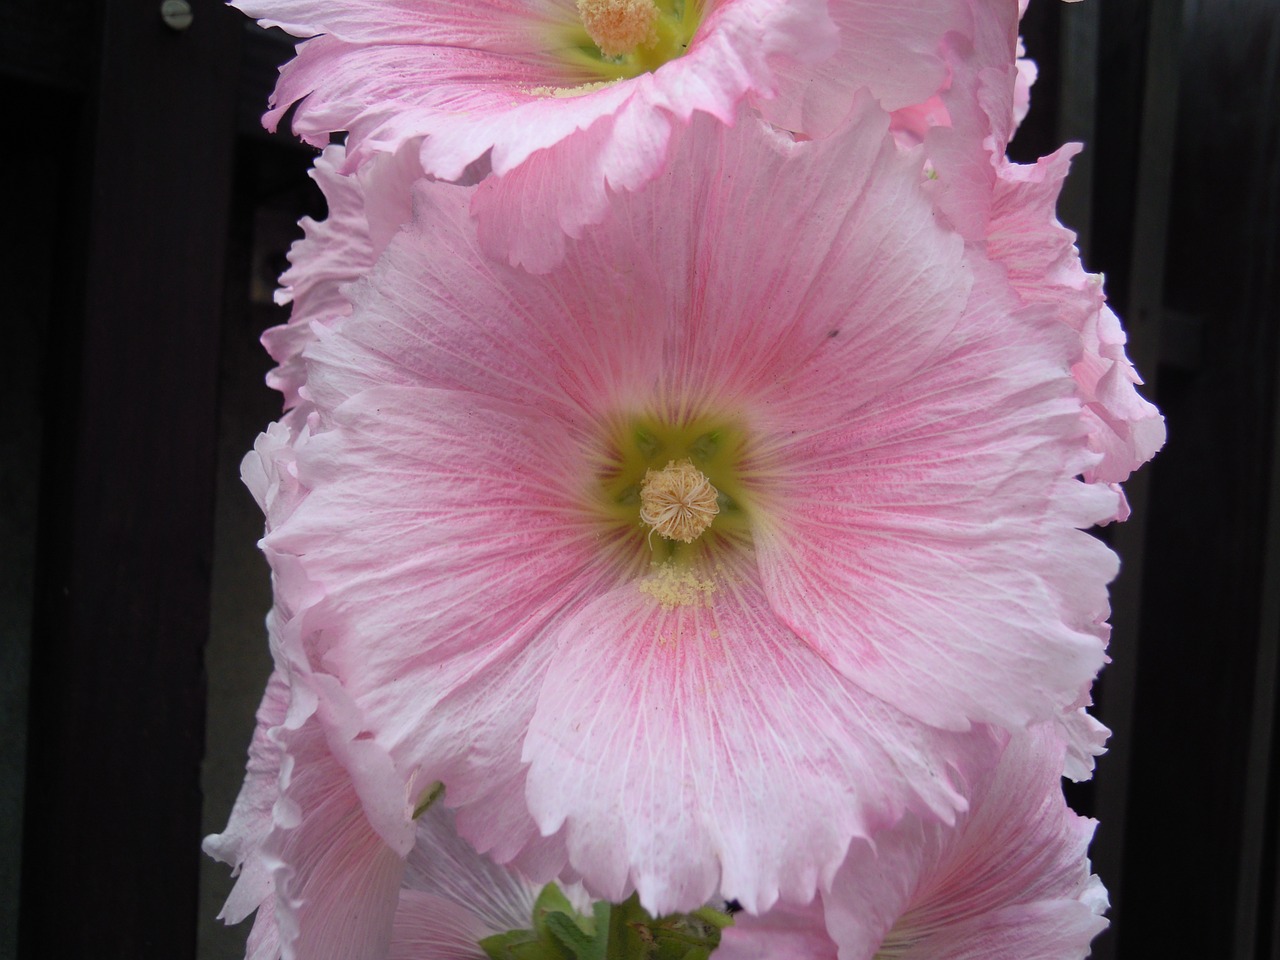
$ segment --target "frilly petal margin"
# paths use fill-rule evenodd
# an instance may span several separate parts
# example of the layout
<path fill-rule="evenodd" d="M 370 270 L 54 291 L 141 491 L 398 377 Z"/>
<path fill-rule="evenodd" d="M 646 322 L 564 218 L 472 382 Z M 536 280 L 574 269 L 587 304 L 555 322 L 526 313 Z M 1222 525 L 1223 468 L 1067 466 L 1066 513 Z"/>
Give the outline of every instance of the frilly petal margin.
<path fill-rule="evenodd" d="M 247 960 L 384 960 L 406 855 L 413 845 L 413 829 L 407 806 L 385 801 L 406 792 L 388 757 L 360 733 L 358 715 L 332 678 L 299 672 L 287 652 L 276 643 L 277 668 L 269 682 L 251 752 L 249 773 L 225 832 L 206 839 L 204 848 L 212 855 L 244 867 L 219 918 L 237 923 L 256 908 L 258 913 L 248 941 Z"/>
<path fill-rule="evenodd" d="M 280 793 L 273 810 L 273 826 L 263 843 L 263 857 L 273 868 L 276 914 L 283 960 L 384 960 L 388 946 L 406 857 L 413 844 L 413 828 L 407 805 L 385 804 L 404 789 L 388 758 L 352 725 L 356 717 L 345 704 L 331 677 L 309 676 L 302 704 L 314 697 L 314 710 L 301 720 L 289 718 L 274 734 L 281 746 Z M 383 780 L 372 822 L 357 784 L 367 786 L 375 780 Z M 375 828 L 375 823 L 396 842 L 392 847 Z"/>
<path fill-rule="evenodd" d="M 811 63 L 780 63 L 777 96 L 771 99 L 754 98 L 754 104 L 771 123 L 816 139 L 832 134 L 851 106 L 856 91 L 865 87 L 887 112 L 922 105 L 946 86 L 950 73 L 943 52 L 943 37 L 950 33 L 967 35 L 973 32 L 973 17 L 967 0 L 918 0 L 909 4 L 884 3 L 879 0 L 832 0 L 829 11 L 839 31 L 839 48 L 831 57 Z"/>
<path fill-rule="evenodd" d="M 915 723 L 836 675 L 771 614 L 753 570 L 745 565 L 714 573 L 716 587 L 704 604 L 664 607 L 639 584 L 625 584 L 584 608 L 559 630 L 559 655 L 550 666 L 525 743 L 529 805 L 545 834 L 565 828 L 571 864 L 586 877 L 590 891 L 611 900 L 622 900 L 633 887 L 654 915 L 693 908 L 720 892 L 756 912 L 770 907 L 783 889 L 801 900 L 830 879 L 853 837 L 865 838 L 891 825 L 906 811 L 948 823 L 965 804 L 954 782 L 994 759 L 989 737 L 983 730 L 964 737 Z"/>
<path fill-rule="evenodd" d="M 206 854 L 233 867 L 233 875 L 238 874 L 237 882 L 217 918 L 228 924 L 238 924 L 274 892 L 269 868 L 261 855 L 262 844 L 272 825 L 272 808 L 279 794 L 278 782 L 281 760 L 280 746 L 271 735 L 271 731 L 283 724 L 288 707 L 289 687 L 284 675 L 277 669 L 272 672 L 256 715 L 256 727 L 250 744 L 246 776 L 224 831 L 204 838 L 202 848 Z"/>
<path fill-rule="evenodd" d="M 817 62 L 835 50 L 837 31 L 822 0 L 725 0 L 710 9 L 685 53 L 649 73 L 580 91 L 583 79 L 545 47 L 556 23 L 577 18 L 572 3 L 556 0 L 518 4 L 496 0 L 418 5 L 389 0 L 343 5 L 332 0 L 267 2 L 244 1 L 235 5 L 268 25 L 279 25 L 308 38 L 283 70 L 264 123 L 272 129 L 292 105 L 294 131 L 315 146 L 326 146 L 333 132 L 348 131 L 348 169 L 416 141 L 424 173 L 454 181 L 485 155 L 499 178 L 544 153 L 503 196 L 517 189 L 536 212 L 524 229 L 505 227 L 499 212 L 491 220 L 486 241 L 535 269 L 547 269 L 548 255 L 536 246 L 549 224 L 559 224 L 572 235 L 601 218 L 610 190 L 634 189 L 663 170 L 671 130 L 701 111 L 730 124 L 747 96 L 768 99 L 776 96 L 780 64 Z M 561 144 L 576 158 L 590 157 L 589 166 L 570 166 Z"/>
<path fill-rule="evenodd" d="M 842 960 L 1081 960 L 1088 954 L 1090 941 L 1105 928 L 1106 894 L 1097 878 L 1090 875 L 1087 850 L 1094 823 L 1074 815 L 1063 802 L 1057 774 L 1062 765 L 1062 746 L 1048 726 L 1013 737 L 994 772 L 975 781 L 969 793 L 970 808 L 951 829 L 909 819 L 878 837 L 875 848 L 855 843 L 828 890 L 806 907 L 784 903 L 762 916 L 741 916 L 725 934 L 716 956 L 729 960 L 833 960 L 837 953 Z M 795 953 L 769 953 L 774 942 L 796 945 Z"/>
<path fill-rule="evenodd" d="M 313 324 L 332 323 L 352 312 L 345 288 L 368 272 L 392 236 L 411 216 L 410 187 L 422 174 L 413 143 L 395 154 L 381 155 L 356 173 L 348 175 L 340 171 L 347 157 L 344 145 L 329 145 L 316 160 L 310 173 L 325 198 L 329 214 L 321 221 L 306 217 L 299 223 L 305 235 L 288 250 L 290 266 L 281 276 L 275 299 L 277 304 L 292 304 L 288 323 L 270 328 L 262 336 L 262 343 L 278 366 L 267 374 L 267 385 L 283 393 L 285 409 L 296 411 L 286 421 L 296 433 L 312 408 L 306 389 L 307 371 L 301 355 L 315 339 Z"/>

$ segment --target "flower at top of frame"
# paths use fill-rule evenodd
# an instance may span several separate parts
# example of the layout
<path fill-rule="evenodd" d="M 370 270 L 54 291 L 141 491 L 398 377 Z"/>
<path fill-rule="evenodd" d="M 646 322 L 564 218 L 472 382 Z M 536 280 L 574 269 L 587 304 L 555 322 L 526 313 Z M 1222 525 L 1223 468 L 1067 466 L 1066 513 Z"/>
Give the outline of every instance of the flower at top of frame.
<path fill-rule="evenodd" d="M 855 843 L 829 889 L 804 906 L 781 904 L 763 916 L 739 915 L 715 954 L 721 960 L 877 960 L 1084 960 L 1092 939 L 1106 927 L 1107 894 L 1096 876 L 1091 875 L 1087 851 L 1095 823 L 1074 814 L 1063 801 L 1058 774 L 1062 766 L 1062 748 L 1048 729 L 1041 729 L 1013 738 L 994 772 L 977 780 L 968 794 L 970 807 L 951 829 L 909 818 L 877 838 L 874 852 L 866 843 Z"/>
<path fill-rule="evenodd" d="M 305 356 L 315 432 L 297 451 L 296 478 L 308 492 L 263 541 L 275 564 L 294 563 L 318 597 L 297 616 L 309 664 L 337 677 L 410 787 L 443 782 L 461 834 L 501 863 L 537 844 L 557 844 L 595 896 L 619 902 L 634 888 L 654 914 L 700 906 L 717 890 L 761 911 L 780 895 L 802 900 L 837 870 L 853 838 L 873 836 L 907 814 L 948 823 L 966 804 L 955 783 L 991 760 L 989 724 L 1016 729 L 1072 710 L 1102 663 L 1112 553 L 1081 530 L 1115 511 L 1116 493 L 1077 478 L 1094 464 L 1070 370 L 1080 339 L 1037 305 L 1022 305 L 999 269 L 940 224 L 920 179 L 920 157 L 894 145 L 885 112 L 864 96 L 843 126 L 826 140 L 799 142 L 747 116 L 733 128 L 699 117 L 678 138 L 670 172 L 613 201 L 606 220 L 569 246 L 561 266 L 541 276 L 483 258 L 469 207 L 474 188 L 419 182 L 414 224 L 393 238 L 367 279 L 351 287 L 352 314 L 317 331 Z"/>
<path fill-rule="evenodd" d="M 487 164 L 501 182 L 476 200 L 486 250 L 537 271 L 550 269 L 563 253 L 564 241 L 605 216 L 609 193 L 637 189 L 665 167 L 671 133 L 701 113 L 731 124 L 742 101 L 777 102 L 771 119 L 784 125 L 811 123 L 825 132 L 847 113 L 855 90 L 865 87 L 891 111 L 935 94 L 947 75 L 939 49 L 945 32 L 965 29 L 971 19 L 965 0 L 926 0 L 903 7 L 872 0 L 506 0 L 237 0 L 235 6 L 261 22 L 306 38 L 282 73 L 264 122 L 272 129 L 292 107 L 294 130 L 307 141 L 322 147 L 338 131 L 347 131 L 348 169 L 413 142 L 425 174 L 450 181 L 464 177 L 472 164 Z"/>

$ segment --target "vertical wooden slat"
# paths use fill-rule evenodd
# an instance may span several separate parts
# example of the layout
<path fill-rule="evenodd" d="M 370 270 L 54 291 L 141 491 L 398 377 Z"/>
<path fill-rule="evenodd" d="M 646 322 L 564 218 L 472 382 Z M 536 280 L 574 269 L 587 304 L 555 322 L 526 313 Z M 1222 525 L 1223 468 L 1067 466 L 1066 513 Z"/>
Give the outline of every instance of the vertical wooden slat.
<path fill-rule="evenodd" d="M 1146 380 L 1144 394 L 1156 397 L 1165 265 L 1174 135 L 1176 128 L 1181 7 L 1179 3 L 1155 2 L 1148 9 L 1140 136 L 1125 318 L 1130 358 Z M 1139 671 L 1147 520 L 1151 467 L 1137 472 L 1124 486 L 1132 511 L 1130 519 L 1114 531 L 1112 542 L 1122 560 L 1122 571 L 1112 589 L 1113 661 L 1107 668 L 1100 713 L 1112 732 L 1108 756 L 1100 768 L 1096 791 L 1101 843 L 1094 849 L 1096 867 L 1111 891 L 1113 930 L 1095 952 L 1099 960 L 1113 958 L 1124 921 L 1124 854 L 1129 803 L 1137 677 Z"/>
<path fill-rule="evenodd" d="M 64 269 L 85 278 L 80 306 L 57 318 L 61 409 L 51 411 L 53 438 L 42 514 L 32 686 L 20 955 L 28 960 L 62 957 L 182 960 L 194 946 L 204 692 L 200 653 L 207 633 L 218 334 L 233 137 L 239 21 L 219 0 L 192 0 L 194 23 L 184 32 L 171 31 L 160 19 L 158 0 L 112 0 L 103 4 L 100 61 L 93 101 L 97 121 L 81 151 L 93 160 L 83 261 L 71 250 Z"/>
<path fill-rule="evenodd" d="M 1275 480 L 1280 474 L 1280 389 L 1273 389 L 1268 476 L 1273 479 L 1267 494 L 1259 621 L 1244 789 L 1244 807 L 1240 828 L 1240 862 L 1236 893 L 1234 960 L 1256 960 L 1265 956 L 1280 960 L 1280 928 L 1267 923 L 1267 913 L 1274 911 L 1273 923 L 1280 925 L 1280 877 L 1276 876 L 1280 858 L 1280 819 L 1277 813 L 1276 730 L 1280 677 L 1280 493 Z M 1252 252 L 1245 270 L 1245 301 L 1252 313 L 1273 316 L 1278 284 L 1275 269 L 1280 260 L 1280 238 L 1276 226 L 1280 213 L 1280 174 L 1274 160 L 1280 142 L 1280 24 L 1280 17 L 1273 12 L 1262 72 L 1255 89 L 1259 122 L 1256 149 L 1250 160 L 1250 181 L 1254 186 L 1254 204 L 1243 214 Z M 1276 338 L 1270 361 L 1275 383 L 1280 383 L 1280 338 Z"/>

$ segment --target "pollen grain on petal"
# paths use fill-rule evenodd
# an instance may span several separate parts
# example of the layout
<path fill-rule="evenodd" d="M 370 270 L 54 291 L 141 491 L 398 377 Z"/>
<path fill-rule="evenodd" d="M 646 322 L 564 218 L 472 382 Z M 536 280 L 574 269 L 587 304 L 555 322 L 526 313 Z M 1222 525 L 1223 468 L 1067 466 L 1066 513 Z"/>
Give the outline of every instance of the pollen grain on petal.
<path fill-rule="evenodd" d="M 641 592 L 656 599 L 664 610 L 680 607 L 698 606 L 709 607 L 717 585 L 715 580 L 688 567 L 678 566 L 669 562 L 654 565 L 653 572 L 639 581 L 638 586 Z"/>

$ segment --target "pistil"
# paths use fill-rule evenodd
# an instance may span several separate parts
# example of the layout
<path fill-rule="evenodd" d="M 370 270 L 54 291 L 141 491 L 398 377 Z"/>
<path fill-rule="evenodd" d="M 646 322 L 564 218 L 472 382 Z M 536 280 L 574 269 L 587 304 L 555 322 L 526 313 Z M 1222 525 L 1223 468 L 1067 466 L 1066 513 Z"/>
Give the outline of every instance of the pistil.
<path fill-rule="evenodd" d="M 647 469 L 640 491 L 640 519 L 662 537 L 690 544 L 707 529 L 719 512 L 718 492 L 706 476 L 689 459 L 678 461 L 671 460 L 662 470 Z"/>
<path fill-rule="evenodd" d="M 657 42 L 656 23 L 661 11 L 652 0 L 576 0 L 582 24 L 605 57 L 621 57 L 643 46 L 651 46 Z"/>

